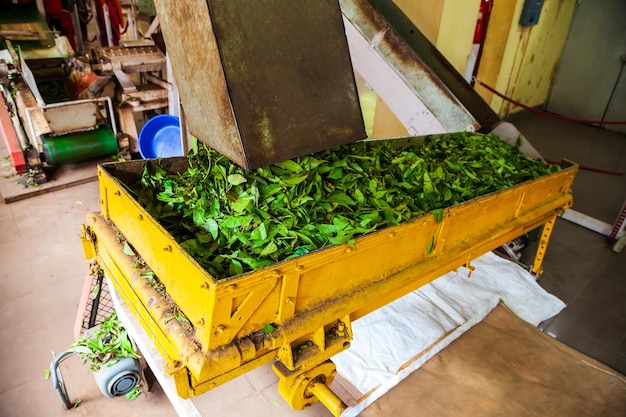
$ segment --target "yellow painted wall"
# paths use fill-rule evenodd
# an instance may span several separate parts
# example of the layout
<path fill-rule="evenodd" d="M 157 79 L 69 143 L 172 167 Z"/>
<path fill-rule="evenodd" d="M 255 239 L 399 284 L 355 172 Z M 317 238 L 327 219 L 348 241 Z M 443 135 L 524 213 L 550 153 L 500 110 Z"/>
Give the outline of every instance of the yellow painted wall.
<path fill-rule="evenodd" d="M 512 31 L 514 24 L 513 20 L 515 15 L 519 16 L 521 9 L 516 2 L 507 0 L 503 1 L 495 0 L 492 9 L 485 41 L 477 75 L 478 79 L 493 87 L 502 91 L 506 90 L 507 84 L 512 66 L 515 49 L 508 47 L 515 42 L 515 35 Z M 490 92 L 477 84 L 476 89 L 481 96 L 495 109 L 495 106 L 501 105 L 501 101 Z M 500 79 L 505 81 L 505 85 L 498 84 Z M 501 74 L 508 74 L 502 78 Z"/>
<path fill-rule="evenodd" d="M 373 133 L 371 137 L 376 138 L 404 137 L 409 136 L 408 131 L 387 105 L 378 96 L 376 106 L 376 110 L 373 122 Z"/>
<path fill-rule="evenodd" d="M 404 137 L 409 136 L 408 131 L 387 105 L 376 93 L 368 87 L 364 79 L 357 73 L 354 74 L 364 121 L 366 132 L 368 138 L 381 138 Z"/>
<path fill-rule="evenodd" d="M 494 0 L 492 12 L 477 78 L 509 97 L 529 106 L 536 106 L 545 102 L 559 57 L 563 48 L 572 18 L 576 0 L 545 0 L 538 24 L 533 26 L 520 26 L 519 22 L 523 1 Z M 520 109 L 477 85 L 476 89 L 479 93 L 500 116 L 504 117 Z"/>
<path fill-rule="evenodd" d="M 539 22 L 534 26 L 520 26 L 519 22 L 524 0 L 493 0 L 493 6 L 477 78 L 502 93 L 529 106 L 538 106 L 546 101 L 557 64 L 565 42 L 577 0 L 545 0 Z M 480 0 L 431 0 L 427 1 L 405 0 L 393 0 L 402 10 L 462 75 L 465 71 L 467 60 L 470 53 Z M 378 137 L 398 132 L 398 120 L 388 120 L 392 115 L 384 104 L 378 103 L 373 130 Z M 520 109 L 494 95 L 480 85 L 476 85 L 476 90 L 502 118 Z"/>
<path fill-rule="evenodd" d="M 447 0 L 444 5 L 440 23 L 438 35 L 435 45 L 437 48 L 455 68 L 460 74 L 464 74 L 467 65 L 467 61 L 471 51 L 475 29 L 481 0 Z"/>
<path fill-rule="evenodd" d="M 547 99 L 550 87 L 569 29 L 575 8 L 576 0 L 546 0 L 540 18 L 540 24 L 532 28 L 529 35 L 528 42 L 521 61 L 519 75 L 516 83 L 516 87 L 512 92 L 512 98 L 528 106 L 537 106 L 543 104 Z M 503 107 L 503 113 L 508 114 L 522 109 L 513 105 L 507 105 Z"/>
<path fill-rule="evenodd" d="M 431 43 L 436 44 L 439 32 L 444 6 L 446 0 L 430 0 L 426 1 L 406 0 L 394 0 L 394 2 L 403 12 L 419 29 L 428 39 Z"/>
<path fill-rule="evenodd" d="M 431 0 L 427 1 L 405 0 L 396 0 L 394 1 L 407 16 L 452 64 L 460 73 L 464 73 L 466 65 L 470 52 L 480 4 L 480 0 Z"/>

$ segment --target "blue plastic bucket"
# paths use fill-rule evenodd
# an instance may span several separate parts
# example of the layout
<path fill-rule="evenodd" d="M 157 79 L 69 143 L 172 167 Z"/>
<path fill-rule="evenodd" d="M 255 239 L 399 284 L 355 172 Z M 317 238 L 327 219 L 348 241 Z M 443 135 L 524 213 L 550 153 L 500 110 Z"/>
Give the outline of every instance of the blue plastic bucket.
<path fill-rule="evenodd" d="M 139 133 L 138 144 L 140 154 L 143 159 L 162 158 L 177 156 L 183 156 L 182 146 L 180 132 L 180 123 L 179 118 L 171 115 L 157 115 L 146 122 Z"/>

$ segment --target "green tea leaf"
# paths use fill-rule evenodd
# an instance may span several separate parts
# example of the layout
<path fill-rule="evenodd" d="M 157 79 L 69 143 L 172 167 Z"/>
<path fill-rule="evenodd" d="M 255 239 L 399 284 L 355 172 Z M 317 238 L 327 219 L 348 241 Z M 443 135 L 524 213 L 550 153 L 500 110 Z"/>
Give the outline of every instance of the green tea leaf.
<path fill-rule="evenodd" d="M 217 223 L 214 219 L 211 218 L 207 219 L 204 225 L 204 229 L 208 231 L 211 235 L 214 241 L 218 239 L 219 230 L 219 227 Z"/>
<path fill-rule="evenodd" d="M 302 167 L 296 162 L 292 160 L 288 160 L 284 161 L 275 163 L 275 165 L 285 170 L 290 171 L 296 173 L 298 173 L 302 171 Z"/>
<path fill-rule="evenodd" d="M 140 383 L 136 388 L 126 394 L 125 395 L 126 398 L 130 400 L 134 400 L 140 396 L 141 394 L 141 389 L 142 387 Z"/>
<path fill-rule="evenodd" d="M 444 210 L 442 209 L 436 209 L 431 212 L 435 218 L 435 220 L 438 224 L 439 223 L 443 220 L 444 216 Z"/>
<path fill-rule="evenodd" d="M 270 196 L 278 193 L 283 190 L 283 186 L 279 184 L 272 184 L 262 188 L 261 193 L 262 195 L 266 196 Z"/>
<path fill-rule="evenodd" d="M 329 237 L 328 240 L 333 244 L 339 245 L 340 244 L 346 243 L 350 241 L 352 237 L 352 234 L 345 234 L 341 233 L 334 237 Z"/>
<path fill-rule="evenodd" d="M 355 204 L 355 201 L 346 194 L 342 192 L 335 192 L 328 196 L 326 201 L 333 203 L 340 204 L 346 206 L 350 206 Z"/>
<path fill-rule="evenodd" d="M 189 321 L 182 312 L 178 309 L 176 309 L 175 312 L 175 316 L 178 321 L 189 324 L 190 323 Z"/>
<path fill-rule="evenodd" d="M 227 180 L 231 185 L 239 185 L 244 183 L 248 181 L 246 179 L 243 175 L 239 174 L 230 174 L 232 175 L 228 175 Z"/>
<path fill-rule="evenodd" d="M 235 202 L 231 204 L 231 207 L 235 212 L 240 213 L 251 207 L 251 206 L 254 201 L 254 196 L 248 195 L 241 195 Z"/>
<path fill-rule="evenodd" d="M 129 242 L 124 242 L 123 250 L 126 255 L 131 256 L 135 256 L 135 254 L 133 250 L 128 243 Z"/>
<path fill-rule="evenodd" d="M 435 236 L 433 235 L 427 249 L 427 254 L 429 254 L 433 251 L 435 244 Z"/>
<path fill-rule="evenodd" d="M 340 167 L 335 167 L 328 173 L 327 177 L 330 179 L 338 179 L 342 178 L 343 174 L 343 169 Z"/>
<path fill-rule="evenodd" d="M 231 229 L 240 227 L 245 225 L 251 222 L 253 218 L 247 214 L 242 216 L 227 216 L 220 224 L 220 226 Z"/>
<path fill-rule="evenodd" d="M 261 223 L 258 227 L 253 230 L 250 236 L 251 239 L 256 240 L 263 240 L 267 239 L 267 235 L 268 236 L 266 227 L 264 223 Z"/>
<path fill-rule="evenodd" d="M 239 275 L 243 273 L 243 268 L 242 263 L 235 259 L 231 259 L 230 261 L 229 268 L 229 272 L 231 276 L 234 276 Z"/>
<path fill-rule="evenodd" d="M 364 203 L 366 201 L 363 192 L 359 189 L 358 188 L 353 191 L 353 197 L 356 202 L 360 204 Z"/>
<path fill-rule="evenodd" d="M 297 185 L 301 183 L 307 179 L 308 178 L 307 174 L 302 176 L 296 176 L 282 179 L 282 183 L 289 185 Z"/>
<path fill-rule="evenodd" d="M 274 253 L 278 250 L 278 248 L 274 241 L 271 241 L 265 246 L 260 254 L 262 256 L 266 256 L 270 255 Z"/>
<path fill-rule="evenodd" d="M 437 221 L 443 221 L 444 208 L 559 170 L 540 161 L 532 160 L 496 136 L 465 132 L 424 137 L 423 145 L 396 146 L 393 140 L 354 143 L 248 171 L 244 171 L 214 150 L 202 145 L 188 155 L 189 170 L 170 174 L 160 165 L 144 169 L 141 179 L 128 189 L 145 209 L 210 273 L 218 279 L 268 266 L 280 260 L 291 259 L 332 244 L 356 243 L 359 236 L 386 227 L 393 226 L 427 213 L 432 213 Z"/>
<path fill-rule="evenodd" d="M 331 236 L 335 234 L 337 230 L 336 226 L 332 225 L 325 224 L 321 224 L 317 226 L 317 229 L 322 235 L 327 236 Z"/>
<path fill-rule="evenodd" d="M 192 217 L 195 224 L 200 226 L 204 224 L 205 222 L 205 216 L 204 209 L 200 207 L 194 210 L 193 213 Z"/>
<path fill-rule="evenodd" d="M 433 193 L 434 189 L 431 178 L 430 177 L 428 173 L 429 172 L 424 172 L 423 179 L 424 183 L 423 190 L 424 188 L 424 193 Z"/>

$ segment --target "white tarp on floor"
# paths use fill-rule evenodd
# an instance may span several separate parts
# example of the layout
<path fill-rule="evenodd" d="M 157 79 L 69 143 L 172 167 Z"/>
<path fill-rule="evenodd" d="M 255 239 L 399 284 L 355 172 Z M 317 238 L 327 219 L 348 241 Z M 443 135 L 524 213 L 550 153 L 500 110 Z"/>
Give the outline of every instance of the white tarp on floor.
<path fill-rule="evenodd" d="M 358 404 L 347 410 L 343 415 L 348 416 L 356 415 L 370 403 L 381 396 L 401 380 L 474 325 L 482 320 L 501 300 L 518 316 L 531 324 L 536 325 L 560 312 L 565 306 L 563 302 L 540 287 L 531 274 L 516 264 L 489 252 L 471 263 L 475 269 L 468 278 L 468 269 L 463 268 L 445 275 L 409 294 L 369 314 L 353 323 L 354 339 L 349 349 L 333 357 L 340 376 L 359 392 L 364 395 Z"/>

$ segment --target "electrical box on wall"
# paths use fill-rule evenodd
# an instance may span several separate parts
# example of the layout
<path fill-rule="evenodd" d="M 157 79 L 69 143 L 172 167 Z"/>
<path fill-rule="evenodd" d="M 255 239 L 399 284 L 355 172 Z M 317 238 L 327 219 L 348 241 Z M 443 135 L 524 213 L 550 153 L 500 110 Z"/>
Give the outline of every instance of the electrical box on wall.
<path fill-rule="evenodd" d="M 544 2 L 544 0 L 525 0 L 522 11 L 520 19 L 520 25 L 535 25 L 538 23 L 540 15 Z"/>

